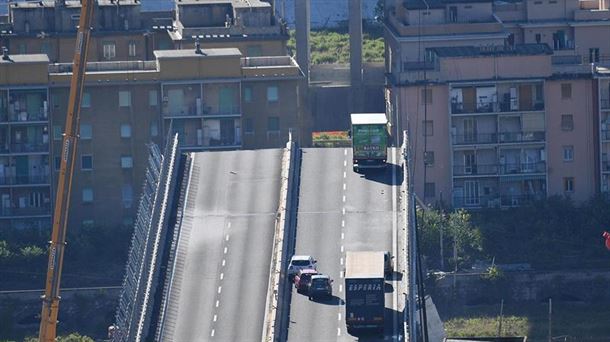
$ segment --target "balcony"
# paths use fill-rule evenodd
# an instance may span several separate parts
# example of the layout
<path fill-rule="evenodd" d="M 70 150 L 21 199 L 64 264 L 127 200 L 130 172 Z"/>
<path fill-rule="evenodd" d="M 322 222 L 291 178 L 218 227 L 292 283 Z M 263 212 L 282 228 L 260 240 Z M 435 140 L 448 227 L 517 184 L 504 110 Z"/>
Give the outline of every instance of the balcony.
<path fill-rule="evenodd" d="M 610 100 L 608 99 L 601 99 L 600 102 L 600 107 L 602 110 L 606 110 L 610 109 Z"/>
<path fill-rule="evenodd" d="M 498 143 L 513 143 L 534 142 L 545 142 L 545 131 L 533 131 L 531 132 L 502 132 L 498 134 Z"/>
<path fill-rule="evenodd" d="M 601 140 L 606 141 L 610 140 L 610 131 L 608 130 L 602 130 L 601 133 Z"/>
<path fill-rule="evenodd" d="M 483 133 L 479 134 L 453 135 L 453 145 L 463 145 L 484 144 L 488 144 L 497 143 L 497 133 Z"/>
<path fill-rule="evenodd" d="M 13 208 L 8 208 L 4 207 L 0 208 L 0 217 L 8 218 L 11 217 L 17 217 L 40 216 L 51 216 L 51 206 L 43 206 L 41 207 L 35 207 Z"/>
<path fill-rule="evenodd" d="M 457 208 L 485 208 L 508 207 L 514 207 L 533 202 L 542 200 L 547 197 L 545 193 L 534 193 L 532 194 L 500 195 L 461 196 L 453 196 L 453 206 Z"/>
<path fill-rule="evenodd" d="M 505 195 L 500 195 L 500 205 L 503 207 L 514 207 L 534 202 L 536 201 L 540 201 L 546 198 L 546 193 L 533 193 L 531 194 Z"/>
<path fill-rule="evenodd" d="M 498 174 L 498 164 L 476 164 L 474 165 L 468 165 L 470 166 L 462 165 L 454 165 L 453 170 L 453 176 L 469 176 L 494 175 Z"/>
<path fill-rule="evenodd" d="M 10 147 L 10 153 L 37 153 L 44 152 L 48 153 L 49 151 L 49 145 L 47 142 L 46 144 L 42 143 L 20 143 L 16 144 L 11 144 Z"/>
<path fill-rule="evenodd" d="M 523 163 L 515 163 L 499 164 L 499 173 L 502 175 L 530 174 L 533 173 L 546 173 L 546 161 L 537 161 L 539 162 Z"/>
<path fill-rule="evenodd" d="M 41 175 L 28 175 L 6 176 L 0 176 L 0 186 L 13 185 L 33 185 L 37 184 L 44 185 L 50 185 L 50 179 L 49 174 L 45 174 Z"/>
<path fill-rule="evenodd" d="M 464 102 L 451 102 L 451 108 L 452 114 L 488 113 L 514 112 L 533 111 L 543 111 L 545 107 L 543 102 L 538 102 L 528 105 L 521 104 L 516 100 L 511 100 L 507 101 L 496 101 L 476 103 L 465 104 Z"/>
<path fill-rule="evenodd" d="M 601 162 L 602 172 L 610 172 L 610 161 L 603 161 Z"/>

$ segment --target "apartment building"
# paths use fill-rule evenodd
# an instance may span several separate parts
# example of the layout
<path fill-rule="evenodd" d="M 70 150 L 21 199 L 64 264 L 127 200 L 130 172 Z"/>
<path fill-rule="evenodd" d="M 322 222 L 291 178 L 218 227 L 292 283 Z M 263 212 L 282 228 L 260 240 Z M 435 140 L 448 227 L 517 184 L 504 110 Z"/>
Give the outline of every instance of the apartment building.
<path fill-rule="evenodd" d="M 50 223 L 51 213 L 51 183 L 49 161 L 49 124 L 50 120 L 49 103 L 49 91 L 46 74 L 49 61 L 46 55 L 18 55 L 9 59 L 0 58 L 0 227 L 22 228 L 27 227 L 46 227 Z"/>
<path fill-rule="evenodd" d="M 299 129 L 303 111 L 298 100 L 304 78 L 294 60 L 288 56 L 244 57 L 237 48 L 155 51 L 155 61 L 88 62 L 86 81 L 81 105 L 80 136 L 72 195 L 70 224 L 76 227 L 84 226 L 130 225 L 133 221 L 146 165 L 148 142 L 163 144 L 168 130 L 179 134 L 181 147 L 185 152 L 221 149 L 243 149 L 281 147 L 287 142 L 289 131 L 296 138 L 310 136 Z M 72 63 L 50 63 L 46 55 L 10 55 L 0 65 L 0 164 L 0 227 L 17 227 L 17 219 L 25 226 L 35 218 L 43 228 L 50 226 L 52 190 L 57 181 L 61 141 L 65 119 Z"/>
<path fill-rule="evenodd" d="M 390 2 L 386 15 L 386 70 L 388 74 L 388 110 L 398 116 L 407 130 L 411 141 L 416 193 L 428 203 L 443 203 L 448 206 L 474 208 L 515 206 L 552 195 L 566 195 L 579 203 L 608 188 L 604 186 L 604 162 L 607 158 L 603 137 L 605 120 L 604 99 L 608 99 L 608 81 L 602 67 L 610 51 L 606 37 L 610 26 L 606 1 L 483 1 L 441 0 L 437 1 Z"/>
<path fill-rule="evenodd" d="M 197 39 L 204 48 L 237 47 L 244 56 L 273 56 L 286 55 L 286 43 L 289 37 L 285 25 L 277 22 L 271 4 L 260 0 L 243 1 L 239 0 L 200 1 L 196 0 L 176 1 L 175 10 L 166 12 L 142 12 L 140 0 L 97 0 L 96 4 L 88 60 L 96 61 L 155 60 L 153 51 L 171 49 L 192 49 Z M 73 58 L 74 43 L 81 5 L 79 1 L 68 0 L 10 2 L 8 22 L 0 24 L 0 43 L 15 54 L 46 54 L 53 63 L 71 62 Z"/>

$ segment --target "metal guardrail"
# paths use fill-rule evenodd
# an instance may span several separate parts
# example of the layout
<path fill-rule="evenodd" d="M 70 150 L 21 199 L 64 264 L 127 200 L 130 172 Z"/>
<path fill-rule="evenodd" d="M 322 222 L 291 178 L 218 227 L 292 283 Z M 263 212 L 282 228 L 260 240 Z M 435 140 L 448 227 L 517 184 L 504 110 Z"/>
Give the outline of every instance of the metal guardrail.
<path fill-rule="evenodd" d="M 407 233 L 406 258 L 405 262 L 407 273 L 407 295 L 405 299 L 405 309 L 406 315 L 404 316 L 405 324 L 405 332 L 404 330 L 405 341 L 418 341 L 418 333 L 417 329 L 415 296 L 416 286 L 416 256 L 415 235 L 415 217 L 416 213 L 415 208 L 415 198 L 413 192 L 413 168 L 410 167 L 413 162 L 412 158 L 413 152 L 409 143 L 407 131 L 403 131 L 403 143 L 402 150 L 404 163 L 403 182 L 405 197 L 405 208 L 403 208 L 405 213 L 405 222 Z"/>
<path fill-rule="evenodd" d="M 148 164 L 130 248 L 123 285 L 115 318 L 112 341 L 118 342 L 147 340 L 148 328 L 151 321 L 151 315 L 160 269 L 160 261 L 162 254 L 167 223 L 171 206 L 172 193 L 176 184 L 179 152 L 178 147 L 178 134 L 168 138 L 163 155 L 156 145 L 150 144 Z"/>

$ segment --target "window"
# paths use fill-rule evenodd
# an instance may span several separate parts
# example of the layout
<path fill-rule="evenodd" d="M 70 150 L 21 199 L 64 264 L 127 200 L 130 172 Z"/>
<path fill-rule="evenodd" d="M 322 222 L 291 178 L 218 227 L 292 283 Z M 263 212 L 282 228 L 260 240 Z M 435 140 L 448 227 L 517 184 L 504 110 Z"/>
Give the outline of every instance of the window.
<path fill-rule="evenodd" d="M 565 83 L 561 84 L 561 98 L 564 99 L 570 99 L 572 95 L 572 88 L 570 83 Z"/>
<path fill-rule="evenodd" d="M 561 116 L 561 129 L 564 131 L 572 131 L 574 128 L 573 116 L 570 114 L 565 114 Z"/>
<path fill-rule="evenodd" d="M 121 156 L 121 168 L 125 169 L 132 168 L 133 166 L 133 160 L 131 156 Z"/>
<path fill-rule="evenodd" d="M 103 42 L 103 55 L 104 59 L 112 59 L 116 57 L 116 46 L 114 42 L 105 41 L 107 42 Z"/>
<path fill-rule="evenodd" d="M 58 157 L 54 157 L 54 166 L 56 171 L 59 171 L 61 166 L 61 157 L 57 156 Z"/>
<path fill-rule="evenodd" d="M 128 55 L 131 57 L 135 57 L 136 55 L 136 42 L 134 41 L 130 41 L 128 44 Z"/>
<path fill-rule="evenodd" d="M 270 132 L 279 132 L 280 128 L 279 119 L 279 117 L 268 117 L 267 126 L 267 130 Z"/>
<path fill-rule="evenodd" d="M 571 145 L 567 145 L 569 146 L 563 146 L 563 160 L 566 161 L 573 161 L 573 146 Z"/>
<path fill-rule="evenodd" d="M 91 94 L 88 92 L 84 92 L 81 101 L 81 108 L 90 108 L 91 106 Z"/>
<path fill-rule="evenodd" d="M 53 139 L 56 140 L 62 140 L 63 136 L 62 127 L 58 125 L 54 125 L 53 128 Z"/>
<path fill-rule="evenodd" d="M 457 22 L 458 9 L 457 6 L 450 6 L 449 9 L 449 22 Z"/>
<path fill-rule="evenodd" d="M 424 163 L 425 165 L 430 167 L 433 166 L 434 162 L 434 152 L 432 151 L 427 151 L 425 152 L 424 153 Z"/>
<path fill-rule="evenodd" d="M 157 90 L 150 90 L 149 93 L 149 106 L 153 107 L 158 105 L 158 94 Z"/>
<path fill-rule="evenodd" d="M 85 203 L 89 203 L 93 202 L 94 197 L 93 193 L 93 189 L 89 188 L 83 188 L 82 193 L 82 202 Z"/>
<path fill-rule="evenodd" d="M 121 139 L 122 138 L 130 138 L 131 136 L 131 128 L 130 124 L 122 124 L 120 128 Z"/>
<path fill-rule="evenodd" d="M 278 91 L 278 87 L 276 86 L 270 86 L 268 87 L 267 88 L 267 101 L 270 102 L 277 102 L 279 99 Z"/>
<path fill-rule="evenodd" d="M 426 182 L 424 188 L 424 197 L 427 198 L 435 197 L 435 183 L 431 182 Z"/>
<path fill-rule="evenodd" d="M 537 44 L 541 43 L 541 35 L 542 34 L 538 33 L 536 34 L 535 35 L 535 39 L 536 43 L 539 43 Z"/>
<path fill-rule="evenodd" d="M 131 208 L 133 203 L 133 188 L 131 184 L 124 184 L 122 188 L 122 197 L 123 207 L 126 208 Z"/>
<path fill-rule="evenodd" d="M 589 51 L 589 62 L 591 63 L 598 62 L 600 61 L 599 48 L 590 48 Z"/>
<path fill-rule="evenodd" d="M 429 120 L 422 122 L 423 128 L 423 136 L 433 136 L 433 121 Z"/>
<path fill-rule="evenodd" d="M 150 132 L 151 136 L 156 137 L 158 136 L 159 132 L 158 128 L 158 124 L 157 121 L 152 121 L 150 124 Z"/>
<path fill-rule="evenodd" d="M 432 90 L 427 88 L 421 90 L 421 102 L 424 104 L 431 104 L 433 103 Z"/>
<path fill-rule="evenodd" d="M 93 168 L 93 156 L 91 155 L 82 155 L 81 158 L 81 170 L 92 170 Z"/>
<path fill-rule="evenodd" d="M 89 124 L 80 124 L 80 139 L 85 140 L 93 139 L 92 138 L 92 126 Z"/>
<path fill-rule="evenodd" d="M 252 100 L 252 88 L 250 87 L 244 87 L 244 100 L 246 103 L 250 103 Z"/>
<path fill-rule="evenodd" d="M 131 92 L 129 91 L 119 91 L 119 107 L 130 107 L 131 103 Z"/>
<path fill-rule="evenodd" d="M 574 192 L 574 178 L 572 177 L 565 177 L 564 180 L 564 192 Z"/>
<path fill-rule="evenodd" d="M 254 120 L 251 118 L 246 118 L 244 122 L 244 133 L 247 134 L 254 134 Z"/>

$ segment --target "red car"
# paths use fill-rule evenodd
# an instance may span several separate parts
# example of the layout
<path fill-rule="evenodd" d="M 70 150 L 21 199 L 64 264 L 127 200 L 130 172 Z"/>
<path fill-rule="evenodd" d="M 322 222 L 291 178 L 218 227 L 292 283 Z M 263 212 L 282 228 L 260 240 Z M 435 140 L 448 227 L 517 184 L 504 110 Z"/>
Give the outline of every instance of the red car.
<path fill-rule="evenodd" d="M 311 282 L 311 277 L 314 275 L 318 274 L 316 270 L 312 269 L 303 269 L 298 271 L 294 278 L 294 285 L 297 290 L 297 292 L 306 292 Z"/>

